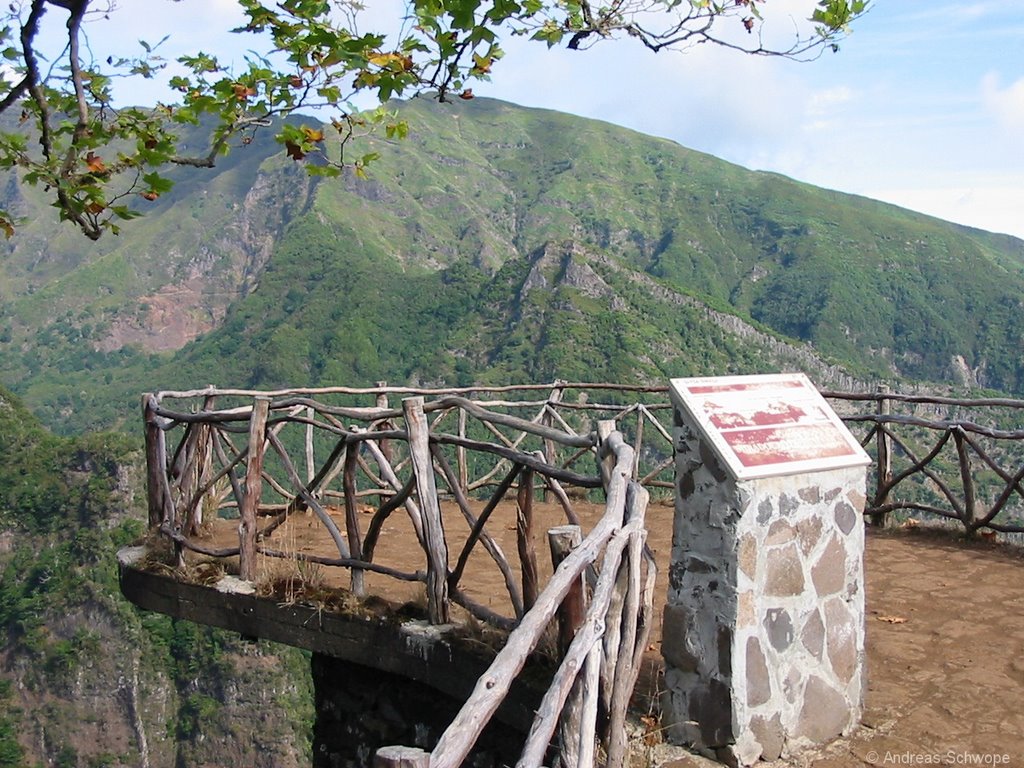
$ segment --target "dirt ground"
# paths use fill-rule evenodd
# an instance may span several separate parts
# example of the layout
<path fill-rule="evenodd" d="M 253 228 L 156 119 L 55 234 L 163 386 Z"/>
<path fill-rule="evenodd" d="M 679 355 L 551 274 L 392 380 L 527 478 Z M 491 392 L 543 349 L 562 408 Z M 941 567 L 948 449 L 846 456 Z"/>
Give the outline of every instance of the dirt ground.
<path fill-rule="evenodd" d="M 916 529 L 869 533 L 866 549 L 868 688 L 861 729 L 811 754 L 772 764 L 829 768 L 870 765 L 993 765 L 1024 766 L 1024 559 L 1019 550 L 988 542 L 968 543 L 944 533 Z M 423 560 L 405 513 L 397 512 L 385 524 L 375 560 L 408 571 L 423 567 Z M 323 525 L 311 516 L 300 516 L 274 534 L 272 546 L 337 556 Z M 466 583 L 473 598 L 494 609 L 507 612 L 504 582 L 486 554 L 473 554 Z M 666 504 L 651 504 L 648 513 L 649 541 L 659 563 L 657 600 L 663 604 L 671 538 L 672 508 Z M 538 503 L 535 509 L 535 537 L 540 568 L 550 574 L 544 531 L 565 521 L 559 505 Z M 516 568 L 514 505 L 501 505 L 487 526 Z M 395 600 L 421 600 L 422 587 L 369 576 L 366 584 L 371 592 L 382 590 Z M 452 565 L 468 528 L 455 509 L 444 509 Z M 647 687 L 656 685 L 660 638 L 660 606 L 650 653 L 653 674 L 645 675 Z M 237 522 L 218 521 L 213 538 L 222 545 L 237 541 Z M 601 512 L 600 507 L 577 506 L 586 530 Z M 344 514 L 339 510 L 333 518 L 344 532 Z M 685 759 L 671 764 L 682 767 L 704 762 Z M 361 515 L 364 532 L 372 511 L 367 508 Z M 328 569 L 317 569 L 317 577 L 336 581 L 325 574 Z M 271 570 L 283 567 L 274 560 L 265 566 Z"/>
<path fill-rule="evenodd" d="M 985 543 L 968 544 L 946 533 L 917 530 L 869 534 L 866 548 L 868 688 L 862 728 L 807 764 L 824 768 L 867 765 L 1024 765 L 1024 558 L 1018 550 Z"/>

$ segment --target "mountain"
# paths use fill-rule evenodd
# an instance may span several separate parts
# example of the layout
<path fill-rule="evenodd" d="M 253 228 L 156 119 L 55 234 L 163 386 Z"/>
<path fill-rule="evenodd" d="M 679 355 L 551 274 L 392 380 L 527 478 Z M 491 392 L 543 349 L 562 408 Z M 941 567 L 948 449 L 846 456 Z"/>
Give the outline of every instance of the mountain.
<path fill-rule="evenodd" d="M 1 203 L 25 219 L 15 237 L 0 246 L 0 383 L 0 432 L 0 768 L 40 764 L 65 766 L 298 765 L 307 763 L 312 705 L 307 659 L 299 652 L 136 611 L 119 598 L 113 559 L 117 547 L 141 534 L 137 406 L 140 391 L 205 385 L 274 387 L 317 384 L 529 382 L 553 380 L 662 381 L 666 376 L 797 369 L 838 388 L 871 386 L 878 381 L 919 381 L 1024 394 L 1021 349 L 1024 241 L 960 227 L 868 200 L 822 190 L 771 174 L 754 173 L 673 144 L 594 121 L 481 99 L 449 105 L 420 100 L 393 105 L 411 124 L 408 140 L 362 139 L 349 156 L 380 152 L 368 178 L 313 179 L 264 132 L 211 170 L 180 172 L 173 192 L 138 206 L 148 214 L 95 244 L 59 224 L 41 191 L 0 178 Z"/>
<path fill-rule="evenodd" d="M 96 245 L 54 225 L 39 195 L 9 180 L 2 195 L 29 220 L 0 257 L 0 375 L 46 423 L 65 433 L 133 420 L 139 391 L 215 384 L 267 387 L 322 384 L 515 382 L 565 379 L 649 381 L 670 376 L 801 368 L 821 382 L 841 386 L 885 380 L 915 380 L 1024 393 L 1024 370 L 1018 352 L 1024 339 L 1024 242 L 951 224 L 859 197 L 819 189 L 773 174 L 752 172 L 697 152 L 601 122 L 484 99 L 450 105 L 419 99 L 393 106 L 412 128 L 406 140 L 366 137 L 347 149 L 350 157 L 378 152 L 368 178 L 311 179 L 266 133 L 229 155 L 216 170 L 183 172 L 174 191 L 146 208 L 147 215 Z"/>

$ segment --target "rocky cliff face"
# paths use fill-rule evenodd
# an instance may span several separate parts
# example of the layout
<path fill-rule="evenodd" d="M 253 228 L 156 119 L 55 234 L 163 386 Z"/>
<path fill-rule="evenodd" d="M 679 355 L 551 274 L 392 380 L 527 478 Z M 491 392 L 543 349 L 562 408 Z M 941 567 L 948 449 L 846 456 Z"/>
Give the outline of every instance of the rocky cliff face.
<path fill-rule="evenodd" d="M 114 553 L 144 530 L 137 453 L 130 443 L 109 435 L 68 440 L 56 438 L 39 427 L 14 397 L 0 389 L 0 768 L 42 765 L 66 768 L 165 768 L 233 765 L 293 768 L 308 765 L 312 709 L 312 688 L 307 657 L 292 648 L 246 642 L 237 636 L 139 611 L 120 596 Z"/>
<path fill-rule="evenodd" d="M 26 764 L 158 768 L 240 765 L 262 768 L 297 768 L 308 765 L 311 700 L 308 666 L 304 657 L 293 649 L 244 642 L 238 638 L 190 628 L 184 634 L 209 637 L 192 649 L 178 647 L 172 652 L 158 640 L 169 620 L 135 616 L 128 608 L 103 595 L 78 605 L 69 613 L 46 623 L 41 644 L 11 643 L 0 655 L 0 676 L 11 682 L 11 705 L 18 710 L 18 738 Z M 177 674 L 185 668 L 192 676 Z"/>

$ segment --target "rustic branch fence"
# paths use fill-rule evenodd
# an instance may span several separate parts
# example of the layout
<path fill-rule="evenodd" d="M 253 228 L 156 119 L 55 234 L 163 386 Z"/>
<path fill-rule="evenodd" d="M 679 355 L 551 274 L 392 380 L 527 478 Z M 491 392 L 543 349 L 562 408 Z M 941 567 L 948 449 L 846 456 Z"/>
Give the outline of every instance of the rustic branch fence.
<path fill-rule="evenodd" d="M 558 382 L 544 385 L 453 389 L 398 387 L 301 389 L 266 392 L 209 388 L 143 396 L 150 528 L 171 541 L 176 566 L 185 567 L 187 553 L 235 560 L 241 579 L 255 580 L 259 558 L 278 558 L 346 569 L 352 594 L 366 595 L 368 575 L 424 584 L 429 622 L 451 622 L 453 604 L 510 634 L 488 671 L 430 755 L 403 747 L 381 752 L 379 765 L 459 766 L 549 627 L 558 636 L 559 665 L 538 712 L 518 766 L 535 766 L 553 758 L 561 765 L 591 765 L 596 744 L 606 752 L 608 766 L 623 765 L 626 758 L 623 723 L 651 623 L 654 562 L 645 544 L 644 518 L 650 493 L 673 487 L 671 429 L 658 418 L 669 412 L 665 388 Z M 822 392 L 875 456 L 875 480 L 864 512 L 877 525 L 899 510 L 957 520 L 968 531 L 1024 532 L 1024 430 L 1013 427 L 1024 413 L 1024 401 L 1002 399 L 970 400 L 879 392 L 871 393 Z M 374 560 L 388 518 L 403 509 L 423 554 L 422 569 L 408 570 Z M 296 551 L 276 542 L 274 533 L 300 512 L 315 515 L 332 539 L 336 553 L 328 556 Z M 566 524 L 549 530 L 552 576 L 542 585 L 534 543 L 534 499 L 538 492 L 562 507 Z M 505 613 L 481 602 L 465 582 L 470 556 L 481 549 L 500 574 L 509 608 Z M 507 558 L 487 522 L 506 497 L 515 499 L 517 561 Z M 238 546 L 213 547 L 199 535 L 205 521 L 224 513 L 238 517 Z M 574 504 L 594 492 L 603 494 L 604 513 L 589 532 L 581 531 Z M 451 536 L 452 521 L 442 517 L 442 498 L 464 519 L 466 532 L 458 544 Z M 343 509 L 342 524 L 331 517 L 331 509 Z"/>
<path fill-rule="evenodd" d="M 187 553 L 235 560 L 242 580 L 256 581 L 260 558 L 289 559 L 348 569 L 350 592 L 363 596 L 368 573 L 424 584 L 429 623 L 449 624 L 453 605 L 509 633 L 492 664 L 431 754 L 412 758 L 408 749 L 399 749 L 400 760 L 440 768 L 460 765 L 544 636 L 558 636 L 558 668 L 538 710 L 519 765 L 536 766 L 553 757 L 561 765 L 592 765 L 597 744 L 607 753 L 606 765 L 624 765 L 627 755 L 624 722 L 652 622 L 654 560 L 646 545 L 645 516 L 649 495 L 644 486 L 671 487 L 671 435 L 657 417 L 666 405 L 635 402 L 642 388 L 583 387 L 558 382 L 546 387 L 495 388 L 484 393 L 506 399 L 470 399 L 466 390 L 427 391 L 400 388 L 292 390 L 276 392 L 207 389 L 144 396 L 150 528 L 171 541 L 176 565 L 185 568 Z M 379 563 L 374 556 L 388 517 L 402 508 L 423 553 L 423 569 L 413 571 Z M 333 539 L 336 555 L 314 555 L 275 544 L 275 532 L 297 513 L 313 513 Z M 501 574 L 511 611 L 505 614 L 475 599 L 466 580 L 470 555 L 482 548 Z M 534 496 L 539 490 L 562 507 L 567 525 L 549 530 L 553 575 L 542 585 L 534 545 Z M 506 496 L 514 496 L 519 573 L 491 534 L 487 521 Z M 200 534 L 205 519 L 226 512 L 238 515 L 238 546 L 213 547 Z M 574 506 L 580 496 L 603 491 L 604 512 L 589 532 L 582 532 Z M 453 549 L 452 521 L 442 518 L 442 496 L 450 500 L 468 529 L 460 546 Z M 376 499 L 368 524 L 361 521 L 366 499 Z M 469 495 L 485 496 L 483 508 L 475 512 Z M 331 518 L 331 504 L 344 511 L 342 525 Z M 388 400 L 397 393 L 405 396 L 397 409 Z M 634 402 L 617 403 L 625 391 Z"/>
<path fill-rule="evenodd" d="M 1024 400 L 1001 398 L 968 399 L 927 395 L 898 394 L 881 387 L 878 392 L 857 394 L 823 391 L 823 396 L 832 399 L 847 425 L 861 433 L 862 446 L 874 452 L 874 483 L 864 511 L 875 525 L 886 525 L 894 512 L 915 512 L 959 523 L 970 536 L 985 528 L 996 532 L 1024 534 L 1024 431 L 1018 426 L 1024 418 Z M 874 406 L 866 413 L 842 413 L 867 404 Z"/>

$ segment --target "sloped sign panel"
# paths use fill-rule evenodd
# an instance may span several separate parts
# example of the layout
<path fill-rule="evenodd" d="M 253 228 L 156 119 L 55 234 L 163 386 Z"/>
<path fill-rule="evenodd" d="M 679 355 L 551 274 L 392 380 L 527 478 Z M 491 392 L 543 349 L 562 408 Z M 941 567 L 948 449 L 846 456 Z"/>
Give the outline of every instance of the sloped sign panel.
<path fill-rule="evenodd" d="M 684 411 L 735 479 L 751 479 L 868 465 L 872 460 L 804 373 L 674 379 L 670 381 L 673 398 Z"/>

